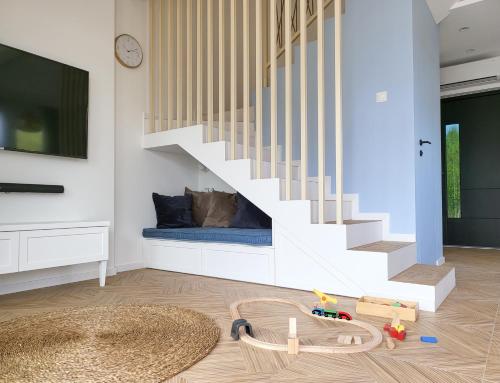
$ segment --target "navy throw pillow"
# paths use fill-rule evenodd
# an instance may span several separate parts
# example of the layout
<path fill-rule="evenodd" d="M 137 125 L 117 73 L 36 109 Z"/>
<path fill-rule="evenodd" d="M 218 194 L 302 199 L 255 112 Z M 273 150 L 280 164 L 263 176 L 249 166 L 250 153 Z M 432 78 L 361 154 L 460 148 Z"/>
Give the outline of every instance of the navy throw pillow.
<path fill-rule="evenodd" d="M 195 226 L 192 217 L 192 195 L 176 196 L 165 196 L 154 193 L 152 196 L 155 207 L 157 219 L 157 228 L 174 228 L 191 227 Z"/>
<path fill-rule="evenodd" d="M 230 227 L 237 228 L 260 229 L 270 229 L 272 226 L 272 221 L 270 217 L 242 195 L 238 192 L 236 196 L 237 209 L 235 214 L 231 222 Z"/>

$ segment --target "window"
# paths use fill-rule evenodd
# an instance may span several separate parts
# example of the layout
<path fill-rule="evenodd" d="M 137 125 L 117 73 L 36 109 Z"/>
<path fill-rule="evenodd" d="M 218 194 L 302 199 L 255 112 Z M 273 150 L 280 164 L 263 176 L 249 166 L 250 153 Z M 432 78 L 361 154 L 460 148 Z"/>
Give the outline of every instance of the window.
<path fill-rule="evenodd" d="M 447 194 L 447 206 L 448 218 L 461 218 L 461 205 L 460 162 L 460 143 L 459 134 L 460 128 L 459 124 L 448 124 L 446 127 L 445 149 L 446 157 L 446 172 Z"/>

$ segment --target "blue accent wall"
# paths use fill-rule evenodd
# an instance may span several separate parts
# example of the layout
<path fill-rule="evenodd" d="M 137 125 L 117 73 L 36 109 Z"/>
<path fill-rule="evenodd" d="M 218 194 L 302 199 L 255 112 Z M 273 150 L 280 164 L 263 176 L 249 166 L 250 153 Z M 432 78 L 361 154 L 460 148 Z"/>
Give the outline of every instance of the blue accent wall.
<path fill-rule="evenodd" d="M 415 151 L 416 175 L 416 221 L 417 251 L 419 263 L 435 264 L 442 256 L 443 250 L 441 168 L 440 98 L 439 51 L 439 30 L 424 0 L 413 0 L 413 57 L 414 79 L 414 112 L 415 146 L 419 149 Z M 420 139 L 432 141 L 432 145 L 426 145 L 422 147 L 424 154 L 420 157 L 419 152 L 420 148 L 419 143 Z"/>

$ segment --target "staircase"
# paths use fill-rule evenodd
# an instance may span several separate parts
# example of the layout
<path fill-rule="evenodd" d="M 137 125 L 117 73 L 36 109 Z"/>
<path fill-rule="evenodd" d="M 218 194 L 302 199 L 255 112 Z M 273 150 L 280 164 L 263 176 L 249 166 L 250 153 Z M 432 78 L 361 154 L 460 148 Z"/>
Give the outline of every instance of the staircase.
<path fill-rule="evenodd" d="M 331 221 L 325 224 L 314 224 L 314 200 L 283 200 L 283 186 L 279 178 L 254 179 L 253 159 L 229 160 L 229 143 L 225 141 L 206 142 L 206 126 L 196 125 L 188 127 L 143 135 L 143 149 L 169 151 L 181 149 L 212 171 L 229 185 L 243 194 L 273 219 L 273 244 L 275 255 L 275 285 L 285 287 L 308 290 L 315 288 L 334 294 L 353 297 L 367 295 L 406 300 L 418 301 L 422 310 L 435 311 L 455 285 L 455 269 L 447 266 L 425 266 L 416 264 L 416 244 L 412 242 L 391 241 L 385 226 L 384 217 L 368 219 L 357 211 L 355 199 L 344 199 L 344 208 L 348 219 L 340 226 Z M 335 218 L 334 206 L 326 212 L 328 219 Z M 314 190 L 314 179 L 310 179 L 310 189 Z M 335 196 L 329 195 L 327 201 L 335 201 Z M 265 166 L 271 165 L 264 160 Z"/>

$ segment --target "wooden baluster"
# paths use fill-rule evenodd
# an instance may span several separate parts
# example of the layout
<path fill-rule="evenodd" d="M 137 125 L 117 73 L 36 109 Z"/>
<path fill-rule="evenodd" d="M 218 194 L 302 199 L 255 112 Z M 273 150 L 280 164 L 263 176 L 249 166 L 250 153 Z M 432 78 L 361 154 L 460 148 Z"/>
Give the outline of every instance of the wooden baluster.
<path fill-rule="evenodd" d="M 156 130 L 155 126 L 156 102 L 155 72 L 155 29 L 154 14 L 155 0 L 149 0 L 149 67 L 149 78 L 150 82 L 149 87 L 149 133 L 154 133 Z"/>
<path fill-rule="evenodd" d="M 249 0 L 243 0 L 243 159 L 249 158 L 249 126 L 250 122 L 249 115 L 249 106 L 250 102 L 249 97 L 250 74 L 249 67 L 250 60 L 249 51 L 250 40 L 249 33 Z"/>
<path fill-rule="evenodd" d="M 292 116 L 292 95 L 293 91 L 292 84 L 292 52 L 291 29 L 291 0 L 286 0 L 285 3 L 285 60 L 285 135 L 286 157 L 285 161 L 286 165 L 286 199 L 291 201 L 292 197 Z"/>
<path fill-rule="evenodd" d="M 182 129 L 183 125 L 183 44 L 182 25 L 183 27 L 182 18 L 182 0 L 177 0 L 177 106 L 176 104 L 177 112 L 177 127 Z"/>
<path fill-rule="evenodd" d="M 236 159 L 236 147 L 237 143 L 236 126 L 236 106 L 237 102 L 236 83 L 236 78 L 237 64 L 236 57 L 237 53 L 236 40 L 236 26 L 237 10 L 236 8 L 238 0 L 231 0 L 231 11 L 230 9 L 231 17 L 231 60 L 230 69 L 231 105 L 231 159 Z"/>
<path fill-rule="evenodd" d="M 196 55 L 197 63 L 197 75 L 196 98 L 196 118 L 197 124 L 202 124 L 203 102 L 203 78 L 202 57 L 203 53 L 202 46 L 202 11 L 203 7 L 202 0 L 197 0 L 197 51 Z"/>
<path fill-rule="evenodd" d="M 159 51 L 158 58 L 158 88 L 159 86 L 158 95 L 158 116 L 159 122 L 158 127 L 158 131 L 163 131 L 163 108 L 164 104 L 163 100 L 164 90 L 164 66 L 163 62 L 164 52 L 164 43 L 163 39 L 164 29 L 164 0 L 160 0 L 159 9 L 159 22 L 158 45 L 159 45 L 158 50 Z"/>
<path fill-rule="evenodd" d="M 277 30 L 277 17 L 276 0 L 269 0 L 270 8 L 269 16 L 270 20 L 270 60 L 271 64 L 270 69 L 270 76 L 271 80 L 270 85 L 270 112 L 271 154 L 271 178 L 275 178 L 278 177 L 277 166 L 277 56 L 276 36 Z"/>
<path fill-rule="evenodd" d="M 225 140 L 225 0 L 219 0 L 219 140 Z"/>
<path fill-rule="evenodd" d="M 317 35 L 318 46 L 317 61 L 318 91 L 318 210 L 318 223 L 323 224 L 325 220 L 324 217 L 324 200 L 325 196 L 324 190 L 325 168 L 325 125 L 324 102 L 325 95 L 324 88 L 324 9 L 323 0 L 317 0 L 317 10 L 318 14 L 317 21 Z"/>
<path fill-rule="evenodd" d="M 335 113 L 336 117 L 335 126 L 336 156 L 336 220 L 337 224 L 343 224 L 343 136 L 342 85 L 342 0 L 335 0 L 335 57 Z"/>
<path fill-rule="evenodd" d="M 192 81 L 193 75 L 193 68 L 192 35 L 192 0 L 186 0 L 186 29 L 187 27 L 186 36 L 187 63 L 186 68 L 186 88 L 187 100 L 186 104 L 187 112 L 186 111 L 187 126 L 191 126 L 193 121 L 192 89 L 193 85 Z"/>
<path fill-rule="evenodd" d="M 307 0 L 300 0 L 300 79 L 301 83 L 300 87 L 301 95 L 301 199 L 306 200 L 308 191 L 308 126 L 307 93 Z"/>
<path fill-rule="evenodd" d="M 173 119 L 174 121 L 174 91 L 175 87 L 174 76 L 174 55 L 168 53 L 167 58 L 167 125 L 167 129 L 174 129 Z M 167 18 L 168 22 L 167 29 L 167 36 L 168 48 L 170 52 L 174 52 L 174 33 L 173 29 L 174 21 L 174 0 L 168 0 L 167 7 Z"/>
<path fill-rule="evenodd" d="M 207 8 L 208 6 L 207 15 L 207 97 L 208 119 L 208 132 L 207 136 L 208 142 L 213 142 L 213 82 L 214 78 L 213 69 L 213 63 L 214 59 L 213 50 L 213 0 L 207 0 Z"/>
<path fill-rule="evenodd" d="M 263 77 L 262 70 L 263 72 L 262 51 L 262 0 L 255 0 L 255 11 L 256 23 L 255 27 L 256 33 L 256 51 L 255 55 L 256 63 L 256 93 L 255 116 L 256 138 L 256 178 L 261 178 L 262 156 L 262 143 L 263 145 L 262 136 L 262 99 Z"/>

